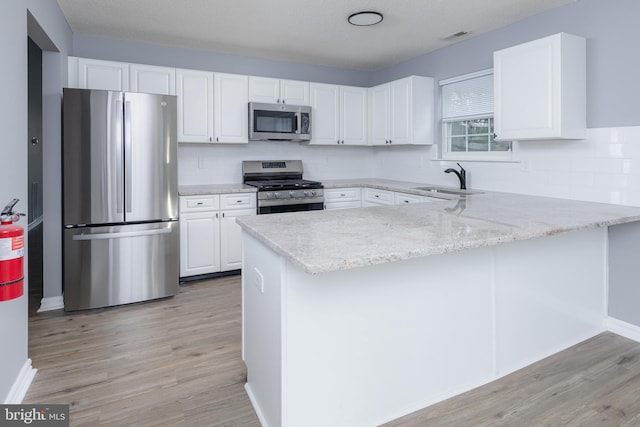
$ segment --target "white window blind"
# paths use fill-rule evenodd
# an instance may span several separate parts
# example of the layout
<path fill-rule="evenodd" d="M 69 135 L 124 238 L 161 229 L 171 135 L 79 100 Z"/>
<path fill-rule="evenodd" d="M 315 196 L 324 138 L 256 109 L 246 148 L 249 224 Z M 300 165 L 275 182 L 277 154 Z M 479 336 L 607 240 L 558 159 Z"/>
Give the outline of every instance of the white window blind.
<path fill-rule="evenodd" d="M 440 82 L 442 97 L 442 120 L 446 122 L 481 117 L 493 116 L 493 77 L 492 70 L 471 74 L 464 77 L 444 80 Z"/>

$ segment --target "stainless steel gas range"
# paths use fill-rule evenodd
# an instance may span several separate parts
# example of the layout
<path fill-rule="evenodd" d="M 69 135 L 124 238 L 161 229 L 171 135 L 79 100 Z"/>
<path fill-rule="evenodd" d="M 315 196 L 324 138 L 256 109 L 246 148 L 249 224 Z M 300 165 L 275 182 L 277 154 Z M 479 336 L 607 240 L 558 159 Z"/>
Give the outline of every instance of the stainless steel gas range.
<path fill-rule="evenodd" d="M 303 167 L 301 160 L 269 160 L 265 161 L 242 161 L 243 183 L 257 188 L 257 213 L 262 214 L 316 210 L 324 210 L 324 199 L 323 186 L 321 182 L 302 179 Z"/>

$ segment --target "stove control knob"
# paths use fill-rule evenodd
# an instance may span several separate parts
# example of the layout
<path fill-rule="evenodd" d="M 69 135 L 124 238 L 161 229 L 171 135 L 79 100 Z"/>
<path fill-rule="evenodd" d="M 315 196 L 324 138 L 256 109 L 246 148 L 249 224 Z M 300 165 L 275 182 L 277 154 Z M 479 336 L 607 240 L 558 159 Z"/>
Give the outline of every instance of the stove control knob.
<path fill-rule="evenodd" d="M 318 193 L 314 190 L 312 190 L 311 193 L 312 196 L 316 196 L 317 194 Z"/>
<path fill-rule="evenodd" d="M 309 195 L 309 191 L 308 190 L 304 190 L 303 192 L 303 196 L 306 197 L 310 196 Z"/>
<path fill-rule="evenodd" d="M 295 197 L 295 191 L 291 190 L 290 192 L 289 190 L 289 196 L 291 197 Z"/>
<path fill-rule="evenodd" d="M 273 198 L 278 198 L 279 196 L 279 192 L 274 192 L 273 194 Z"/>

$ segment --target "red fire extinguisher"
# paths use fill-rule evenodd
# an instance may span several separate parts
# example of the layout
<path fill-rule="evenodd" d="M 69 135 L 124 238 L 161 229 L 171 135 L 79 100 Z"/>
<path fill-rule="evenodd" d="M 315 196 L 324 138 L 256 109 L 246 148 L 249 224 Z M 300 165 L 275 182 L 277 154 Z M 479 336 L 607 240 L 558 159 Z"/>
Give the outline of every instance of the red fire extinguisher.
<path fill-rule="evenodd" d="M 21 214 L 13 212 L 14 206 L 18 203 L 19 199 L 14 199 L 2 210 L 0 220 L 0 301 L 8 301 L 19 297 L 23 295 L 23 286 L 24 278 L 23 269 L 24 247 L 24 232 L 23 228 L 13 223 L 18 221 Z"/>

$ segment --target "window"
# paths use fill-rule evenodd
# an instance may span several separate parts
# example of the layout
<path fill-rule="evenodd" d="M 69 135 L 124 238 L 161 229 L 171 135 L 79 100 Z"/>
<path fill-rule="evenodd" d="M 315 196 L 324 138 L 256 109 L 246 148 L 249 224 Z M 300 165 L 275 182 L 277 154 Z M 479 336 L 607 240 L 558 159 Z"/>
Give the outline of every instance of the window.
<path fill-rule="evenodd" d="M 493 99 L 493 76 L 492 69 L 480 72 L 445 80 L 440 82 L 442 97 L 442 112 L 443 158 L 453 159 L 494 160 L 511 160 L 512 143 L 508 141 L 494 141 Z"/>

